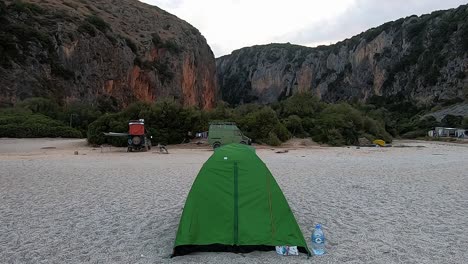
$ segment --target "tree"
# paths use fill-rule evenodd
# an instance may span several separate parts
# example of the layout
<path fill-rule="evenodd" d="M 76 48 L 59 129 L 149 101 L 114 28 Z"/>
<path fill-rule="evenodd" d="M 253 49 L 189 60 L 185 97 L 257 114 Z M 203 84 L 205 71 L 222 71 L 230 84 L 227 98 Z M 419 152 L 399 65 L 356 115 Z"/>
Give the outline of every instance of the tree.
<path fill-rule="evenodd" d="M 49 99 L 38 97 L 32 97 L 34 98 L 29 98 L 17 104 L 18 107 L 21 107 L 29 110 L 33 113 L 43 114 L 52 118 L 57 118 L 60 108 L 58 104 L 53 101 Z"/>
<path fill-rule="evenodd" d="M 451 127 L 456 128 L 461 126 L 462 124 L 463 118 L 462 116 L 458 116 L 452 115 L 448 114 L 450 115 L 447 115 L 441 120 L 442 126 L 449 127 Z"/>
<path fill-rule="evenodd" d="M 314 96 L 310 93 L 300 93 L 294 95 L 283 101 L 277 106 L 280 118 L 286 118 L 292 115 L 295 115 L 301 118 L 306 117 L 310 117 L 315 115 L 323 109 L 325 108 L 325 104 L 321 102 L 318 98 Z"/>
<path fill-rule="evenodd" d="M 464 127 L 462 128 L 468 129 L 468 116 L 465 116 L 463 120 L 462 126 Z"/>
<path fill-rule="evenodd" d="M 300 117 L 296 115 L 292 115 L 285 119 L 284 121 L 284 125 L 293 136 L 304 137 L 305 135 L 304 130 L 302 125 L 302 121 Z"/>
<path fill-rule="evenodd" d="M 258 110 L 250 113 L 242 117 L 239 117 L 235 120 L 239 125 L 242 131 L 244 131 L 248 137 L 252 138 L 255 142 L 262 143 L 266 143 L 270 142 L 275 141 L 275 137 L 270 134 L 274 134 L 279 140 L 283 141 L 288 138 L 288 133 L 285 133 L 285 129 L 283 124 L 279 120 L 275 111 L 271 107 L 265 106 Z"/>
<path fill-rule="evenodd" d="M 97 98 L 97 106 L 100 112 L 101 111 L 103 113 L 113 113 L 118 112 L 119 108 L 119 103 L 118 103 L 116 98 L 112 96 L 108 96 L 104 95 Z"/>

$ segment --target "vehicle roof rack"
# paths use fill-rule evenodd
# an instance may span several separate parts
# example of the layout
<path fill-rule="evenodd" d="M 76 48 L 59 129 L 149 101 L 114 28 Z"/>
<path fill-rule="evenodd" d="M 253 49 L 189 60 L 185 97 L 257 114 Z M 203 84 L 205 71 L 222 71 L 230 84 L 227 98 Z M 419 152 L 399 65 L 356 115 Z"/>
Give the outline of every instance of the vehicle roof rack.
<path fill-rule="evenodd" d="M 136 120 L 131 120 L 130 119 L 129 124 L 144 124 L 144 119 L 140 119 Z"/>
<path fill-rule="evenodd" d="M 208 123 L 211 125 L 236 125 L 236 123 L 235 122 L 227 121 L 212 121 Z"/>

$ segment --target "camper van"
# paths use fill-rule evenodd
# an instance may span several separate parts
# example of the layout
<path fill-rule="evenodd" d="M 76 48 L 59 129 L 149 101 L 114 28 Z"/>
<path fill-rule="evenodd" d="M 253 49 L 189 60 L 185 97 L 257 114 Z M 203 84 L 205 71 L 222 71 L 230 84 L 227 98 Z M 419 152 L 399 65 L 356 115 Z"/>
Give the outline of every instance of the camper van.
<path fill-rule="evenodd" d="M 234 122 L 211 122 L 210 125 L 208 135 L 208 143 L 215 149 L 223 145 L 232 143 L 251 144 L 251 139 L 245 136 L 240 130 Z"/>

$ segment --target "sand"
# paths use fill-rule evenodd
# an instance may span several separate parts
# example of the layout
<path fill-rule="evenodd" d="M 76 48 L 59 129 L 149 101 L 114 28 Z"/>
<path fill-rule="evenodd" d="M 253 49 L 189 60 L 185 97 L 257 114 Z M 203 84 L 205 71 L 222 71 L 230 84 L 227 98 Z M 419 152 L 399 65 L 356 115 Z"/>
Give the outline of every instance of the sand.
<path fill-rule="evenodd" d="M 126 153 L 120 148 L 90 148 L 81 140 L 46 140 L 0 139 L 0 263 L 294 263 L 467 263 L 468 257 L 468 146 L 434 142 L 399 142 L 406 145 L 423 147 L 393 148 L 333 148 L 316 146 L 292 149 L 280 155 L 268 147 L 257 152 L 269 167 L 283 191 L 308 242 L 315 223 L 323 223 L 327 242 L 327 255 L 308 258 L 304 255 L 293 257 L 282 257 L 273 252 L 255 252 L 247 254 L 219 253 L 200 253 L 169 259 L 183 205 L 192 183 L 203 163 L 213 153 L 207 149 L 169 149 L 170 154 L 144 153 Z M 80 155 L 73 155 L 76 149 Z"/>

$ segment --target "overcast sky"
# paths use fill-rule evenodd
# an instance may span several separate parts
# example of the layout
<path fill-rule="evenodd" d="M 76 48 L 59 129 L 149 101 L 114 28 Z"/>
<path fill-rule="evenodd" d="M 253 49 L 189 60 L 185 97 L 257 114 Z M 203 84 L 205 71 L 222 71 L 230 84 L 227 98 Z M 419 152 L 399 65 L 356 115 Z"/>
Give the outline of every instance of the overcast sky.
<path fill-rule="evenodd" d="M 216 57 L 228 54 L 235 50 L 243 47 L 261 44 L 288 42 L 312 47 L 323 44 L 330 44 L 358 34 L 368 29 L 399 18 L 415 14 L 419 15 L 429 13 L 436 10 L 447 9 L 457 7 L 462 4 L 466 4 L 466 0 L 324 0 L 186 0 L 140 0 L 159 7 L 183 19 L 199 29 L 207 40 Z"/>

